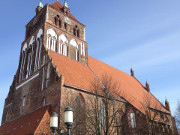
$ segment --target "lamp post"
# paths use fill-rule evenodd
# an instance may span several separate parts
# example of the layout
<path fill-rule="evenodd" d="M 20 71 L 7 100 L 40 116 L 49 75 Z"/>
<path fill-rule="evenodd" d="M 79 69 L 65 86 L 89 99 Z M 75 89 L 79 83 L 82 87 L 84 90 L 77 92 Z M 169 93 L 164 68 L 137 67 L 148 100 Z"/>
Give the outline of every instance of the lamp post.
<path fill-rule="evenodd" d="M 60 135 L 70 135 L 70 131 L 72 127 L 73 123 L 73 109 L 70 107 L 66 107 L 64 113 L 64 122 L 67 128 L 67 132 L 63 133 L 61 133 L 61 132 L 58 128 L 58 114 L 54 112 L 50 115 L 50 127 L 53 133 L 53 135 L 55 135 L 56 130 L 59 134 Z"/>

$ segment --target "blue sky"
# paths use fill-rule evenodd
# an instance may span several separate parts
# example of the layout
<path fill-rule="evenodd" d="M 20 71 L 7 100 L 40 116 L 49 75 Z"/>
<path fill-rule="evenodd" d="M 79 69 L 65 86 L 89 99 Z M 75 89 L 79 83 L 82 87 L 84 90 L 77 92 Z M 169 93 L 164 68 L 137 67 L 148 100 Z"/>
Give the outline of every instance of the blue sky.
<path fill-rule="evenodd" d="M 131 66 L 135 71 L 135 75 L 143 85 L 147 80 L 150 85 L 151 91 L 160 101 L 164 102 L 165 98 L 169 100 L 173 114 L 176 107 L 178 99 L 180 99 L 180 7 L 180 0 L 152 0 L 148 1 L 142 0 L 75 0 L 77 1 L 67 0 L 72 14 L 81 22 L 86 25 L 86 40 L 89 46 L 89 55 L 117 68 L 129 74 Z M 37 0 L 20 0 L 16 1 L 1 1 L 0 16 L 1 16 L 0 29 L 0 64 L 0 121 L 1 118 L 5 99 L 7 95 L 15 73 L 17 69 L 19 60 L 20 47 L 25 35 L 25 26 L 35 14 L 35 9 L 40 1 Z M 56 0 L 42 0 L 43 4 L 52 3 Z M 63 0 L 59 0 L 60 3 L 63 3 Z"/>

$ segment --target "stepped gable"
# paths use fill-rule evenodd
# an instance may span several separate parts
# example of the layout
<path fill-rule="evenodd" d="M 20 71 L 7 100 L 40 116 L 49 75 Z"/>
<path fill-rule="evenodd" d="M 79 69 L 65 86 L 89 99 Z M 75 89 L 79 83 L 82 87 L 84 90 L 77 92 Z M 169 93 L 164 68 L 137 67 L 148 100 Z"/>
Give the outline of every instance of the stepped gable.
<path fill-rule="evenodd" d="M 67 57 L 60 54 L 58 54 L 52 51 L 47 52 L 49 53 L 50 58 L 52 58 L 52 62 L 57 69 L 56 70 L 59 74 L 59 75 L 63 74 L 64 76 L 64 83 L 78 88 L 84 89 L 90 91 L 91 89 L 91 84 L 94 79 L 96 79 L 95 77 L 87 66 L 80 63 Z"/>
<path fill-rule="evenodd" d="M 37 133 L 39 132 L 37 131 L 42 129 L 40 128 L 44 128 L 42 127 L 49 129 L 49 125 L 48 127 L 44 127 L 46 126 L 43 124 L 48 122 L 44 122 L 43 118 L 44 118 L 45 115 L 48 115 L 49 117 L 49 113 L 50 105 L 48 105 L 46 106 L 41 108 L 24 116 L 21 117 L 9 122 L 4 124 L 1 126 L 0 127 L 0 135 L 25 135 Z"/>
<path fill-rule="evenodd" d="M 145 100 L 145 96 L 148 96 L 149 99 L 155 103 L 150 107 L 155 108 L 153 105 L 159 106 L 161 110 L 162 111 L 167 113 L 171 113 L 164 108 L 164 107 L 151 93 L 147 92 L 145 88 L 133 77 L 117 69 L 102 62 L 98 60 L 91 57 L 89 57 L 88 61 L 89 66 L 98 77 L 106 73 L 118 82 L 119 82 L 120 88 L 120 93 L 124 94 L 121 96 L 123 97 L 134 106 L 139 110 L 144 113 L 142 106 L 142 102 L 143 104 Z"/>
<path fill-rule="evenodd" d="M 52 4 L 50 5 L 52 6 L 58 10 L 61 11 L 63 10 L 63 5 L 61 4 L 57 1 L 56 1 Z M 69 11 L 68 15 L 69 17 L 79 22 Z"/>

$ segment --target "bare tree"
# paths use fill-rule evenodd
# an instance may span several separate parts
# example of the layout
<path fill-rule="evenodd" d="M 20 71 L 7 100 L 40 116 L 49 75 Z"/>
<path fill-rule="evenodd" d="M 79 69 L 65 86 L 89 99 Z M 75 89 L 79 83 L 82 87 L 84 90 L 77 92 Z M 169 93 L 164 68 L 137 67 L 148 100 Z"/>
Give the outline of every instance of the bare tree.
<path fill-rule="evenodd" d="M 125 103 L 126 103 L 122 98 L 121 100 L 121 95 L 123 95 L 120 90 L 119 84 L 110 77 L 106 75 L 103 75 L 100 82 L 100 80 L 96 80 L 91 83 L 91 92 L 87 93 L 84 93 L 69 89 L 64 90 L 61 99 L 63 99 L 61 103 L 60 114 L 60 126 L 63 130 L 67 130 L 64 124 L 64 111 L 65 107 L 69 106 L 73 108 L 74 112 L 74 123 L 71 132 L 75 135 L 115 135 L 115 134 L 119 135 L 121 134 L 122 126 L 121 118 L 125 111 Z"/>
<path fill-rule="evenodd" d="M 141 102 L 142 108 L 143 112 L 144 111 L 146 123 L 141 123 L 141 128 L 145 129 L 142 131 L 144 132 L 151 135 L 163 134 L 166 133 L 168 135 L 170 135 L 172 132 L 169 125 L 170 118 L 171 120 L 170 114 L 166 113 L 162 111 L 161 111 L 163 107 L 161 104 L 153 100 L 153 97 L 149 94 L 151 93 L 148 93 L 144 95 L 144 99 L 142 104 Z"/>
<path fill-rule="evenodd" d="M 103 135 L 112 135 L 117 134 L 119 125 L 120 113 L 124 111 L 124 103 L 120 100 L 120 96 L 118 95 L 118 91 L 120 91 L 120 88 L 118 83 L 113 80 L 110 76 L 104 75 L 103 75 L 101 79 L 101 81 L 93 81 L 92 84 L 92 88 L 91 88 L 94 94 L 92 98 L 92 96 L 87 99 L 86 99 L 88 103 L 88 106 L 86 110 L 86 114 L 87 126 L 88 134 Z"/>

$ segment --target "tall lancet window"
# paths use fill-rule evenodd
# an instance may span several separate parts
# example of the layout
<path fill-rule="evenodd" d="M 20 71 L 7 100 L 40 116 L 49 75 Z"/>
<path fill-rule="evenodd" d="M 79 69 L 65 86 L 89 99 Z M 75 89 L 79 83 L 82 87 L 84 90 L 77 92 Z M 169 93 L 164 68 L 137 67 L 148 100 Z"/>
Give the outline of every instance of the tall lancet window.
<path fill-rule="evenodd" d="M 81 43 L 80 45 L 81 49 L 80 48 L 81 52 L 81 56 L 84 56 L 84 58 L 86 54 L 85 49 L 85 44 Z"/>
<path fill-rule="evenodd" d="M 104 135 L 106 131 L 106 110 L 104 102 L 101 100 L 101 102 L 99 104 L 99 118 L 100 124 L 99 122 L 100 131 L 101 135 Z"/>
<path fill-rule="evenodd" d="M 46 82 L 46 88 L 48 88 L 50 84 L 49 85 L 50 81 L 50 63 L 49 61 L 47 69 Z"/>
<path fill-rule="evenodd" d="M 56 48 L 57 36 L 56 32 L 51 28 L 52 29 L 48 29 L 47 32 L 47 37 L 46 48 L 47 48 L 53 51 L 56 51 Z"/>
<path fill-rule="evenodd" d="M 136 128 L 136 126 L 135 113 L 134 112 L 130 112 L 129 114 L 128 112 L 128 117 L 129 127 L 132 128 Z"/>
<path fill-rule="evenodd" d="M 65 35 L 63 34 L 62 33 L 59 37 L 59 44 L 58 49 L 58 53 L 63 54 L 65 56 L 67 56 L 68 42 L 68 41 Z"/>
<path fill-rule="evenodd" d="M 46 60 L 46 56 L 44 54 L 43 59 L 43 66 L 42 73 L 43 71 L 42 76 L 42 85 L 41 90 L 45 89 L 44 88 L 45 75 L 45 65 L 44 65 Z"/>
<path fill-rule="evenodd" d="M 21 60 L 19 72 L 19 82 L 24 79 L 24 70 L 26 58 L 26 54 L 27 44 L 26 42 L 23 46 L 21 53 Z"/>
<path fill-rule="evenodd" d="M 84 135 L 85 133 L 85 101 L 83 96 L 81 95 L 83 94 L 79 94 L 76 98 L 75 103 L 75 128 L 76 126 L 75 130 L 75 134 L 78 135 Z"/>
<path fill-rule="evenodd" d="M 74 49 L 76 49 L 76 59 L 78 62 L 79 58 L 79 51 L 78 46 Z"/>
<path fill-rule="evenodd" d="M 47 39 L 46 48 L 48 49 L 52 48 L 51 47 L 52 38 L 50 34 L 47 35 Z"/>
<path fill-rule="evenodd" d="M 36 49 L 35 60 L 34 71 L 36 71 L 39 67 L 40 69 L 41 61 L 41 54 L 43 42 L 43 31 L 44 30 L 40 29 L 37 35 L 36 42 Z"/>
<path fill-rule="evenodd" d="M 34 46 L 35 38 L 33 35 L 30 41 L 28 50 L 27 55 L 27 66 L 26 77 L 27 79 L 30 75 L 32 70 L 31 71 L 32 65 L 32 59 L 34 51 L 33 48 L 34 50 Z"/>
<path fill-rule="evenodd" d="M 52 51 L 56 51 L 56 38 L 54 36 L 52 39 L 51 49 Z"/>
<path fill-rule="evenodd" d="M 83 44 L 83 56 L 87 55 L 86 54 L 85 49 L 85 44 Z"/>
<path fill-rule="evenodd" d="M 69 44 L 65 43 L 63 45 L 63 55 L 65 56 L 69 55 L 67 54 L 68 52 L 68 45 Z"/>
<path fill-rule="evenodd" d="M 72 56 L 76 59 L 74 60 L 79 60 L 79 52 L 78 45 L 75 39 L 72 39 L 70 42 L 71 47 L 75 53 L 75 56 Z M 73 55 L 73 54 L 72 53 L 72 55 Z"/>

